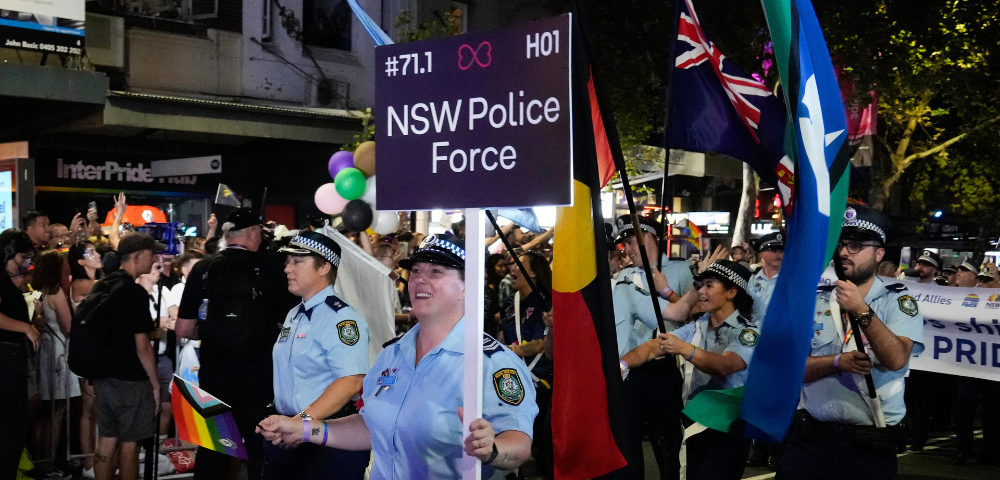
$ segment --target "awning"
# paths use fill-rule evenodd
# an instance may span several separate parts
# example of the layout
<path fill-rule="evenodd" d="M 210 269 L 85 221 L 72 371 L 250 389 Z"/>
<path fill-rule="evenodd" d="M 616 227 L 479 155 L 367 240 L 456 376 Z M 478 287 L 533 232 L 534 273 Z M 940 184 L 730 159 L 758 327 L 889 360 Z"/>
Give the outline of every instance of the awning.
<path fill-rule="evenodd" d="M 119 136 L 133 136 L 141 134 L 147 138 L 155 138 L 157 131 L 188 132 L 193 139 L 208 140 L 205 135 L 239 137 L 244 139 L 265 138 L 339 144 L 352 142 L 363 126 L 361 113 L 343 110 L 261 105 L 193 99 L 181 97 L 113 91 L 109 93 L 99 122 L 92 124 L 97 132 Z M 239 143 L 239 139 L 230 139 L 235 143 Z"/>

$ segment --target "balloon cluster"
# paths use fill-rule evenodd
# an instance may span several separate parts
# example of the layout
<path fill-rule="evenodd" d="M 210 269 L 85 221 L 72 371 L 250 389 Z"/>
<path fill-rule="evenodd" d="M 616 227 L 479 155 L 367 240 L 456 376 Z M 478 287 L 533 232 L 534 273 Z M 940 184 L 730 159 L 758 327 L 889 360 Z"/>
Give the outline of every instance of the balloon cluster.
<path fill-rule="evenodd" d="M 369 228 L 379 234 L 392 233 L 398 227 L 399 219 L 396 211 L 376 211 L 375 142 L 367 141 L 359 145 L 353 154 L 347 151 L 339 151 L 331 156 L 328 163 L 328 170 L 334 181 L 320 186 L 314 196 L 314 201 L 319 210 L 328 215 L 341 215 L 345 227 L 351 231 L 365 231 Z"/>

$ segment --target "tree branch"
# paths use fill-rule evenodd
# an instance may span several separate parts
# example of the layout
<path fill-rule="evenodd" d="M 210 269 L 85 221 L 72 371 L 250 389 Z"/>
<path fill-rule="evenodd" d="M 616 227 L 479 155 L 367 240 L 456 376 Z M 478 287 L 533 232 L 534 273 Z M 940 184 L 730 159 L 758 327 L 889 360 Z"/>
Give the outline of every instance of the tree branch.
<path fill-rule="evenodd" d="M 947 148 L 949 146 L 961 140 L 969 134 L 963 133 L 944 142 L 932 148 L 922 152 L 910 155 L 911 156 L 905 158 L 902 163 L 904 168 L 917 159 L 922 159 L 940 152 Z"/>

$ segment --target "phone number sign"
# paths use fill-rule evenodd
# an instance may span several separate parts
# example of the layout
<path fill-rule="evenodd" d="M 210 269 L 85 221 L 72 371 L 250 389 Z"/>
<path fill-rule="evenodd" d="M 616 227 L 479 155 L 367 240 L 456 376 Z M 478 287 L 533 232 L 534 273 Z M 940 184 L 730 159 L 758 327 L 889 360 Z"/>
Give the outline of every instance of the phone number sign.
<path fill-rule="evenodd" d="M 378 184 L 376 204 L 380 210 L 419 210 L 445 208 L 525 207 L 539 205 L 570 205 L 572 201 L 571 16 L 565 15 L 496 31 L 376 47 L 376 172 Z"/>

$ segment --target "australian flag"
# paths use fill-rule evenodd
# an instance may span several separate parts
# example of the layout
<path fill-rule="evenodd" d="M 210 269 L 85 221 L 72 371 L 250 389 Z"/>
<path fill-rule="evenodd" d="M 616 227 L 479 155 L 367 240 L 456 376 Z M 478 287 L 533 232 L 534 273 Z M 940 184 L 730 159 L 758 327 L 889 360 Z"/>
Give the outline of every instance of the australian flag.
<path fill-rule="evenodd" d="M 695 12 L 691 0 L 678 1 L 677 36 L 673 53 L 674 67 L 670 81 L 671 106 L 667 136 L 667 148 L 698 152 L 715 152 L 736 158 L 750 165 L 766 183 L 779 189 L 784 204 L 788 207 L 793 189 L 793 162 L 784 152 L 784 136 L 786 120 L 786 110 L 783 102 L 729 59 L 710 41 Z"/>

